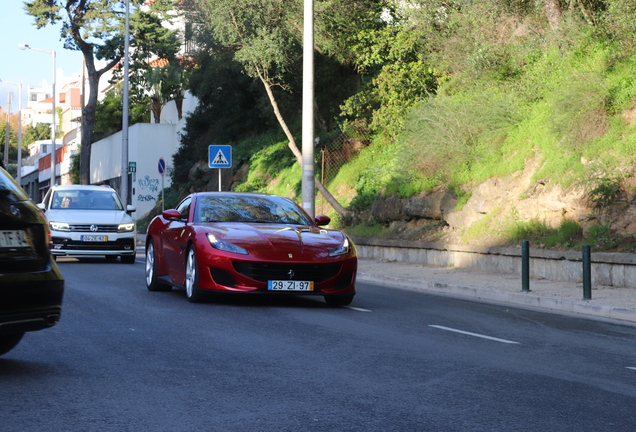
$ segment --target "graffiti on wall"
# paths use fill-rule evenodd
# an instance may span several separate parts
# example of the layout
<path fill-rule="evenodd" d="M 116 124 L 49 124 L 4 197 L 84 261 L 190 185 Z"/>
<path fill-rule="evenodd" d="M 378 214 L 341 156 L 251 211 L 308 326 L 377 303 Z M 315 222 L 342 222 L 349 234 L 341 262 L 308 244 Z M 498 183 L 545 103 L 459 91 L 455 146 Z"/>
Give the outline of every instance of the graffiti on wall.
<path fill-rule="evenodd" d="M 155 178 L 150 178 L 150 176 L 146 175 L 143 179 L 139 179 L 138 182 L 140 190 L 144 191 L 153 192 L 158 192 L 159 188 L 159 179 Z"/>
<path fill-rule="evenodd" d="M 157 197 L 153 193 L 158 192 L 159 188 L 159 179 L 155 178 L 151 178 L 147 175 L 143 178 L 138 180 L 137 183 L 138 183 L 140 192 L 137 196 L 137 200 L 140 202 L 148 202 L 157 201 Z"/>

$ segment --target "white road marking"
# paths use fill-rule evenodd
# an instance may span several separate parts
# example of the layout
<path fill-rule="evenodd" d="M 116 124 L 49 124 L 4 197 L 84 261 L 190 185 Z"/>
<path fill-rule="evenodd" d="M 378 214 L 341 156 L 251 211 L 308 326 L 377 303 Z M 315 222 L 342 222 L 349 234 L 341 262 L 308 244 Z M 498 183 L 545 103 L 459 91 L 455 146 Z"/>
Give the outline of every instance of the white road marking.
<path fill-rule="evenodd" d="M 430 325 L 428 326 L 444 330 L 472 336 L 481 338 L 500 342 L 510 344 L 519 344 L 519 342 L 512 341 L 493 337 L 474 333 L 460 330 L 436 325 Z"/>
<path fill-rule="evenodd" d="M 636 367 L 625 367 L 628 369 L 632 370 L 636 370 Z"/>
<path fill-rule="evenodd" d="M 356 311 L 365 312 L 373 312 L 370 310 L 349 306 L 345 306 L 348 308 Z"/>

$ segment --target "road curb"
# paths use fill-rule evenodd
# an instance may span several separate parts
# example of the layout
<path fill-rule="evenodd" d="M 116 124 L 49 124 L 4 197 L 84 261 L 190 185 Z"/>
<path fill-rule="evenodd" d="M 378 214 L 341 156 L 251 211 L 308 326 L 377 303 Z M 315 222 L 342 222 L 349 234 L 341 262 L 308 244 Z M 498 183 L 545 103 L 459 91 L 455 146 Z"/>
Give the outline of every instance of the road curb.
<path fill-rule="evenodd" d="M 472 299 L 485 302 L 494 302 L 515 305 L 515 306 L 545 309 L 552 311 L 571 313 L 599 318 L 605 318 L 623 321 L 636 322 L 636 310 L 604 305 L 597 305 L 584 300 L 575 301 L 553 297 L 543 297 L 534 295 L 530 293 L 501 291 L 489 289 L 463 286 L 431 281 L 417 281 L 388 276 L 382 276 L 358 273 L 357 280 L 363 282 L 388 285 L 392 287 L 412 289 L 429 293 L 464 299 Z"/>

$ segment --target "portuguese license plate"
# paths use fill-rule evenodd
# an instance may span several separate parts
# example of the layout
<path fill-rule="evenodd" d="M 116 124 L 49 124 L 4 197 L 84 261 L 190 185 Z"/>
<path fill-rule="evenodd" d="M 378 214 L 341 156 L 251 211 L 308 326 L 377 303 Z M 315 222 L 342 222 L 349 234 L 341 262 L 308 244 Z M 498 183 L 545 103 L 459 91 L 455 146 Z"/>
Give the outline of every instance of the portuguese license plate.
<path fill-rule="evenodd" d="M 30 248 L 31 246 L 27 235 L 25 231 L 19 230 L 0 230 L 0 248 Z"/>
<path fill-rule="evenodd" d="M 268 283 L 268 290 L 277 291 L 313 291 L 314 285 L 313 281 L 299 281 L 277 280 L 269 280 Z"/>
<path fill-rule="evenodd" d="M 85 235 L 81 236 L 81 241 L 88 242 L 104 242 L 108 241 L 107 236 L 103 235 Z"/>

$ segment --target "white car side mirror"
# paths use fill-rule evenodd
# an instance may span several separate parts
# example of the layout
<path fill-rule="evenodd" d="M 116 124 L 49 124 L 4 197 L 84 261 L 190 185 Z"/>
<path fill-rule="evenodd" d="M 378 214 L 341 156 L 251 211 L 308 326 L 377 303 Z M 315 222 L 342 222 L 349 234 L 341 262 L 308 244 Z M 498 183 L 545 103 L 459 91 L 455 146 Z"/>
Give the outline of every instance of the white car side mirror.
<path fill-rule="evenodd" d="M 46 208 L 44 204 L 43 203 L 39 203 L 38 202 L 37 207 L 43 211 L 46 211 Z"/>
<path fill-rule="evenodd" d="M 129 213 L 136 212 L 136 207 L 132 205 L 127 205 L 126 212 Z"/>

